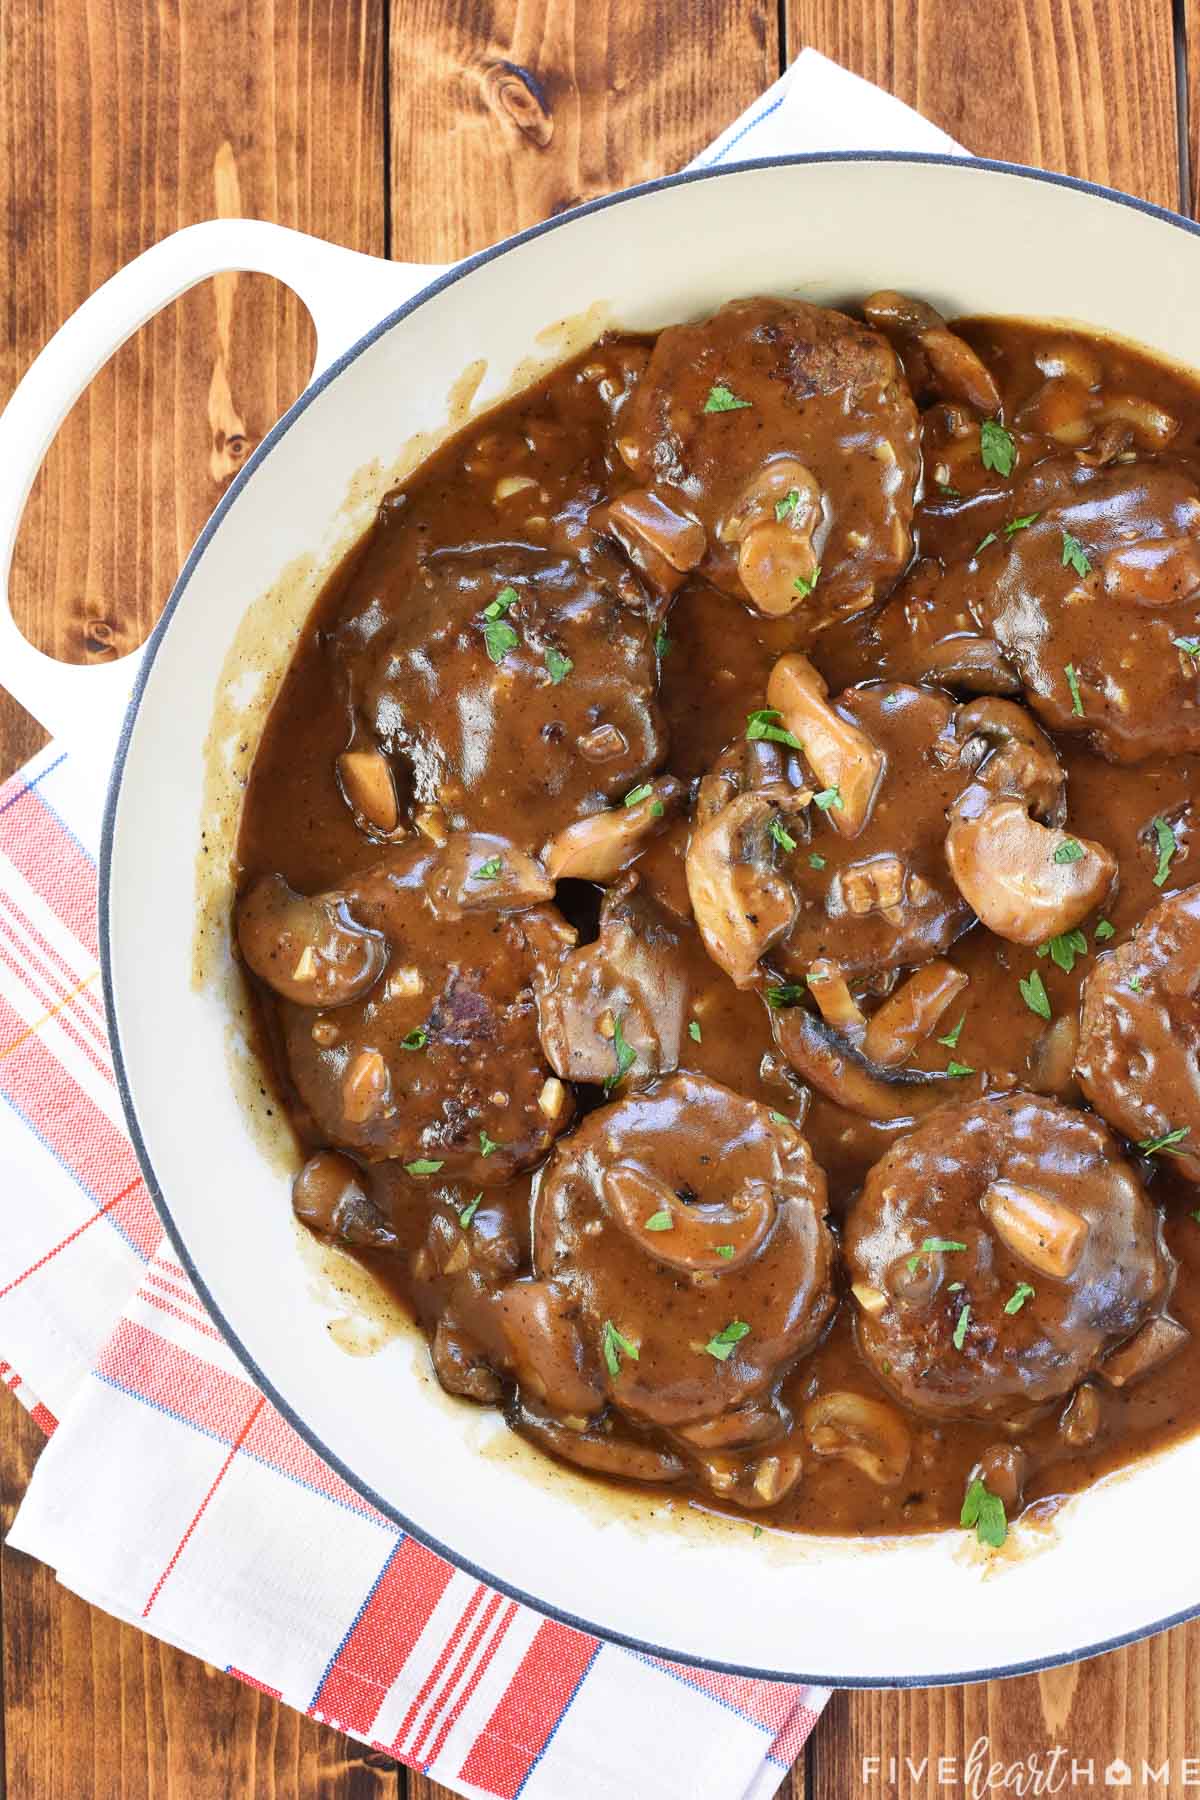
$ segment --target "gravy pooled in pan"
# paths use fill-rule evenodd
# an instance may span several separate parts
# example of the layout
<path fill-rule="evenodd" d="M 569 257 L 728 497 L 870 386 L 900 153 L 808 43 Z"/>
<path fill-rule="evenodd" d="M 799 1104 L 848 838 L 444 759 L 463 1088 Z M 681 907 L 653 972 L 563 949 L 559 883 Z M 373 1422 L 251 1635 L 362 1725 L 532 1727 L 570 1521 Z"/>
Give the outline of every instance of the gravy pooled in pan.
<path fill-rule="evenodd" d="M 995 1545 L 1023 1507 L 1069 1491 L 1200 1424 L 1200 857 L 1193 800 L 1200 749 L 1200 386 L 1129 347 L 1029 321 L 946 322 L 922 301 L 880 292 L 853 317 L 799 302 L 749 298 L 649 339 L 612 336 L 469 429 L 383 500 L 374 529 L 331 581 L 302 638 L 257 754 L 242 821 L 236 931 L 270 1066 L 306 1158 L 294 1189 L 297 1216 L 359 1257 L 411 1307 L 447 1391 L 503 1410 L 514 1431 L 575 1466 L 794 1529 L 870 1534 L 964 1524 Z"/>

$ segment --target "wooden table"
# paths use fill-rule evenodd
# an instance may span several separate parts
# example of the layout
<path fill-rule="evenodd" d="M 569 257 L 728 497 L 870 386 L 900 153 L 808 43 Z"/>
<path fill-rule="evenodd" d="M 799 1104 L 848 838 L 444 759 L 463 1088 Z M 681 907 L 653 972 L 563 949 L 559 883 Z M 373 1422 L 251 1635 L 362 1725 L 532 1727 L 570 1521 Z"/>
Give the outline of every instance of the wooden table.
<path fill-rule="evenodd" d="M 1200 108 L 1189 96 L 1188 1 L 1118 0 L 641 0 L 302 0 L 0 0 L 0 205 L 7 270 L 0 400 L 53 329 L 115 268 L 175 227 L 216 214 L 269 217 L 371 253 L 446 262 L 584 198 L 682 165 L 768 84 L 803 44 L 813 45 L 909 101 L 974 150 L 1087 176 L 1191 213 Z M 299 303 L 266 279 L 229 275 L 192 293 L 129 342 L 78 405 L 52 450 L 25 517 L 13 580 L 16 614 L 34 641 L 64 659 L 88 660 L 133 647 L 150 627 L 194 535 L 240 462 L 304 384 L 312 353 L 312 327 Z M 42 1566 L 9 1550 L 0 1555 L 4 1762 L 12 1800 L 395 1796 L 429 1800 L 445 1791 L 73 1599 Z M 1154 1795 L 1185 1793 L 1184 1755 L 1200 1756 L 1200 1623 L 1082 1665 L 1001 1684 L 836 1697 L 783 1794 L 837 1800 L 853 1795 L 946 1796 L 963 1788 L 938 1782 L 935 1762 L 986 1735 L 1004 1764 L 1061 1742 L 1102 1781 L 1111 1757 L 1175 1764 Z M 18 1502 L 39 1447 L 39 1433 L 15 1404 L 0 1404 L 0 1461 L 6 1522 Z M 41 741 L 39 731 L 0 695 L 0 776 L 15 768 Z M 1200 15 L 1191 10 L 1192 91 L 1200 96 Z M 1162 1522 L 1194 1560 L 1190 1519 Z M 862 1781 L 860 1758 L 883 1758 L 884 1779 Z"/>

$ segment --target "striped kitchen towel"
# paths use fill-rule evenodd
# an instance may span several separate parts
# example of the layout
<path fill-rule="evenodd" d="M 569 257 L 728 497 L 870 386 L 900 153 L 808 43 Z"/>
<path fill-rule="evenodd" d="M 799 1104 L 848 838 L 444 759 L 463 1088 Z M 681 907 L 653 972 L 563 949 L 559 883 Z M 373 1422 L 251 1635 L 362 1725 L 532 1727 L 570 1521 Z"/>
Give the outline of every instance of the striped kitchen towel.
<path fill-rule="evenodd" d="M 708 1674 L 602 1642 L 517 1604 L 453 1567 L 380 1515 L 310 1450 L 258 1392 L 211 1321 L 163 1237 L 122 1122 L 99 995 L 95 864 L 103 772 L 83 747 L 50 746 L 0 791 L 0 1156 L 6 1214 L 0 1256 L 0 1375 L 48 1436 L 8 1542 L 43 1559 L 82 1597 L 413 1766 L 465 1795 L 677 1800 L 768 1799 L 801 1749 L 827 1696 L 824 1690 Z M 700 165 L 806 149 L 877 148 L 952 150 L 957 146 L 892 98 L 809 52 L 698 160 Z"/>

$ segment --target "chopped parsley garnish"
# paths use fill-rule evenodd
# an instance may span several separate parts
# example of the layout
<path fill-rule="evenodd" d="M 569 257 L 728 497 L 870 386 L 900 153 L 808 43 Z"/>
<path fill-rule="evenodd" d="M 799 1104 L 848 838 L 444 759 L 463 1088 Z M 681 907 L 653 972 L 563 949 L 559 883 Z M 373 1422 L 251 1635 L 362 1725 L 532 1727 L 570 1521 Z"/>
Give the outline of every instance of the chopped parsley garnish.
<path fill-rule="evenodd" d="M 621 1016 L 617 1015 L 614 1020 L 613 1046 L 616 1059 L 615 1071 L 604 1079 L 603 1085 L 606 1092 L 610 1092 L 623 1078 L 636 1061 L 636 1053 L 626 1040 L 623 1033 Z"/>
<path fill-rule="evenodd" d="M 478 866 L 471 876 L 472 881 L 494 881 L 499 879 L 501 874 L 503 865 L 502 860 L 499 856 L 493 856 Z"/>
<path fill-rule="evenodd" d="M 775 516 L 777 521 L 782 522 L 794 513 L 800 504 L 800 494 L 798 489 L 792 488 L 786 496 L 775 503 Z"/>
<path fill-rule="evenodd" d="M 827 813 L 831 810 L 844 810 L 844 802 L 838 787 L 832 787 L 813 794 L 813 802 L 819 810 Z"/>
<path fill-rule="evenodd" d="M 1152 826 L 1157 843 L 1158 859 L 1156 870 L 1152 880 L 1155 887 L 1162 887 L 1167 880 L 1173 858 L 1177 854 L 1179 846 L 1171 825 L 1160 816 L 1153 819 Z"/>
<path fill-rule="evenodd" d="M 967 1247 L 966 1242 L 938 1237 L 927 1237 L 923 1241 L 918 1252 L 914 1252 L 907 1257 L 906 1264 L 909 1274 L 915 1273 L 918 1264 L 924 1255 L 965 1251 Z"/>
<path fill-rule="evenodd" d="M 650 1216 L 644 1223 L 644 1227 L 647 1231 L 660 1232 L 673 1229 L 674 1223 L 673 1216 L 670 1210 L 663 1209 Z"/>
<path fill-rule="evenodd" d="M 481 1156 L 485 1159 L 489 1158 L 499 1146 L 498 1142 L 490 1138 L 486 1130 L 480 1128 L 479 1135 Z"/>
<path fill-rule="evenodd" d="M 660 660 L 666 657 L 669 653 L 671 645 L 665 625 L 660 627 L 657 633 L 654 644 L 655 653 Z"/>
<path fill-rule="evenodd" d="M 688 1030 L 690 1039 L 698 1043 L 702 1042 L 702 1032 L 701 1027 L 698 1021 L 694 1019 L 689 1022 Z"/>
<path fill-rule="evenodd" d="M 961 491 L 947 482 L 938 479 L 936 484 L 942 494 L 947 497 L 954 498 L 961 497 Z"/>
<path fill-rule="evenodd" d="M 1041 975 L 1035 970 L 1025 979 L 1019 979 L 1019 989 L 1026 1006 L 1035 1014 L 1045 1020 L 1050 1020 L 1052 1016 L 1050 1001 Z"/>
<path fill-rule="evenodd" d="M 1084 708 L 1077 673 L 1072 663 L 1068 663 L 1064 669 L 1072 701 L 1072 711 L 1075 716 L 1083 716 Z"/>
<path fill-rule="evenodd" d="M 498 597 L 483 609 L 485 647 L 489 658 L 496 664 L 502 663 L 507 653 L 518 645 L 519 635 L 506 620 L 504 616 L 519 597 L 515 589 L 510 586 L 502 588 Z"/>
<path fill-rule="evenodd" d="M 1019 1312 L 1027 1301 L 1035 1296 L 1035 1291 L 1034 1287 L 1022 1280 L 1017 1285 L 1013 1293 L 1005 1304 L 1004 1311 L 1006 1315 L 1014 1315 Z"/>
<path fill-rule="evenodd" d="M 1012 436 L 998 420 L 984 420 L 980 426 L 980 454 L 984 467 L 1007 477 L 1012 473 L 1016 460 L 1016 448 Z"/>
<path fill-rule="evenodd" d="M 653 791 L 652 786 L 648 783 L 644 783 L 629 791 L 624 798 L 624 806 L 631 807 L 650 797 Z"/>
<path fill-rule="evenodd" d="M 1182 652 L 1188 656 L 1195 662 L 1200 662 L 1200 637 L 1185 637 L 1173 638 L 1172 643 Z"/>
<path fill-rule="evenodd" d="M 765 996 L 769 1007 L 778 1010 L 794 1003 L 802 997 L 805 988 L 800 984 L 769 985 L 765 990 Z"/>
<path fill-rule="evenodd" d="M 1091 573 L 1091 565 L 1081 543 L 1069 532 L 1064 528 L 1061 533 L 1062 539 L 1061 563 L 1063 567 L 1070 567 L 1083 578 Z"/>
<path fill-rule="evenodd" d="M 774 722 L 782 716 L 777 709 L 757 709 L 748 715 L 746 737 L 748 741 L 768 740 L 781 743 L 791 748 L 798 750 L 802 748 L 798 740 L 783 727 Z"/>
<path fill-rule="evenodd" d="M 815 588 L 820 577 L 822 567 L 818 564 L 814 568 L 810 577 L 798 576 L 794 579 L 793 587 L 802 599 L 808 598 Z"/>
<path fill-rule="evenodd" d="M 423 1176 L 437 1173 L 443 1166 L 443 1160 L 418 1159 L 403 1165 L 408 1174 L 415 1176 Z"/>
<path fill-rule="evenodd" d="M 971 1318 L 971 1307 L 968 1303 L 962 1307 L 958 1314 L 952 1338 L 955 1349 L 959 1351 L 963 1349 Z"/>
<path fill-rule="evenodd" d="M 753 1528 L 752 1536 L 755 1540 L 763 1535 L 763 1527 L 756 1525 Z"/>
<path fill-rule="evenodd" d="M 1132 992 L 1139 993 L 1142 991 L 1142 982 L 1139 976 L 1135 975 L 1129 978 L 1127 985 Z"/>
<path fill-rule="evenodd" d="M 938 1044 L 951 1049 L 956 1048 L 965 1022 L 965 1014 L 947 1034 L 937 1039 Z"/>
<path fill-rule="evenodd" d="M 734 1319 L 704 1345 L 704 1350 L 721 1363 L 728 1360 L 737 1344 L 749 1334 L 750 1327 L 747 1323 Z"/>
<path fill-rule="evenodd" d="M 727 385 L 719 383 L 711 387 L 703 408 L 704 413 L 722 413 L 751 407 L 751 402 L 737 398 Z"/>
<path fill-rule="evenodd" d="M 787 853 L 796 850 L 796 840 L 787 830 L 781 818 L 777 817 L 772 820 L 770 827 L 770 835 L 773 841 Z"/>
<path fill-rule="evenodd" d="M 732 1245 L 721 1245 L 715 1247 L 715 1253 L 725 1260 L 731 1260 L 734 1256 L 736 1248 Z"/>
<path fill-rule="evenodd" d="M 1149 1156 L 1163 1152 L 1177 1155 L 1184 1154 L 1175 1148 L 1189 1135 L 1190 1128 L 1185 1126 L 1171 1130 L 1159 1136 L 1139 1141 L 1138 1147 Z"/>
<path fill-rule="evenodd" d="M 620 1374 L 622 1353 L 637 1362 L 640 1356 L 639 1347 L 623 1335 L 611 1321 L 605 1320 L 602 1330 L 602 1351 L 605 1363 L 611 1376 L 615 1378 Z"/>
<path fill-rule="evenodd" d="M 544 662 L 552 683 L 557 686 L 570 674 L 574 666 L 573 660 L 562 653 L 551 645 L 544 652 Z"/>
<path fill-rule="evenodd" d="M 771 1111 L 767 1114 L 771 1121 L 778 1125 L 788 1125 L 791 1123 L 786 1116 L 777 1111 Z"/>
<path fill-rule="evenodd" d="M 820 870 L 825 868 L 826 864 L 826 859 L 818 853 L 811 852 L 808 859 L 810 867 L 815 870 Z"/>
<path fill-rule="evenodd" d="M 1085 955 L 1088 949 L 1087 940 L 1081 929 L 1075 928 L 1068 933 L 1056 935 L 1038 948 L 1037 955 L 1041 957 L 1048 954 L 1053 962 L 1067 974 L 1071 973 L 1077 956 Z"/>
<path fill-rule="evenodd" d="M 1085 853 L 1081 844 L 1075 839 L 1068 837 L 1054 850 L 1053 859 L 1055 864 L 1069 864 L 1083 859 Z"/>
<path fill-rule="evenodd" d="M 996 531 L 990 531 L 979 543 L 972 554 L 977 558 L 981 552 L 992 544 L 998 541 Z"/>
<path fill-rule="evenodd" d="M 973 1066 L 953 1060 L 948 1062 L 945 1073 L 949 1076 L 956 1078 L 968 1076 L 976 1072 Z"/>
<path fill-rule="evenodd" d="M 459 1214 L 459 1223 L 464 1230 L 468 1229 L 483 1198 L 482 1190 L 472 1200 Z"/>
<path fill-rule="evenodd" d="M 424 1048 L 428 1041 L 428 1031 L 426 1027 L 417 1027 L 400 1040 L 400 1049 L 407 1051 L 418 1051 Z"/>
<path fill-rule="evenodd" d="M 975 1477 L 968 1487 L 960 1514 L 960 1524 L 966 1529 L 974 1526 L 979 1544 L 998 1549 L 1002 1547 L 1007 1537 L 1007 1520 L 1003 1500 L 999 1495 L 990 1492 L 981 1478 Z"/>
<path fill-rule="evenodd" d="M 1101 918 L 1097 923 L 1094 929 L 1094 938 L 1099 942 L 1106 941 L 1115 935 L 1115 928 L 1108 919 Z"/>
<path fill-rule="evenodd" d="M 1041 516 L 1039 511 L 1013 519 L 1005 524 L 1003 528 L 1006 538 L 1011 539 L 1017 533 L 1027 528 Z"/>

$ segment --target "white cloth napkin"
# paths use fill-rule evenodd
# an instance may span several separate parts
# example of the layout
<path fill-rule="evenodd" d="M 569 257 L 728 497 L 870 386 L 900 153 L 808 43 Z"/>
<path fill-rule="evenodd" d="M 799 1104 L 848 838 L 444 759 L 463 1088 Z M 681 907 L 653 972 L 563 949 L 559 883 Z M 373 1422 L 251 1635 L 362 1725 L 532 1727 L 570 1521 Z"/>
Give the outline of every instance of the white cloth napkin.
<path fill-rule="evenodd" d="M 0 1264 L 0 1376 L 51 1435 L 7 1541 L 52 1565 L 62 1582 L 86 1599 L 409 1761 L 467 1796 L 522 1794 L 601 1800 L 652 1792 L 658 1800 L 767 1800 L 803 1743 L 826 1696 L 823 1691 L 709 1676 L 594 1643 L 472 1582 L 399 1533 L 326 1470 L 267 1407 L 212 1326 L 162 1239 L 124 1132 L 99 1005 L 95 910 L 96 782 L 81 753 L 51 746 L 0 791 L 0 1186 L 7 1208 Z M 801 151 L 896 148 L 962 153 L 952 141 L 902 104 L 810 50 L 694 163 L 695 168 Z"/>

